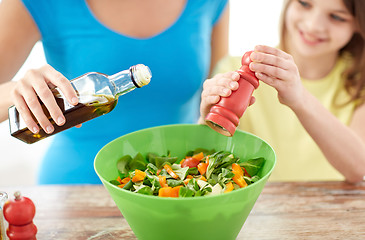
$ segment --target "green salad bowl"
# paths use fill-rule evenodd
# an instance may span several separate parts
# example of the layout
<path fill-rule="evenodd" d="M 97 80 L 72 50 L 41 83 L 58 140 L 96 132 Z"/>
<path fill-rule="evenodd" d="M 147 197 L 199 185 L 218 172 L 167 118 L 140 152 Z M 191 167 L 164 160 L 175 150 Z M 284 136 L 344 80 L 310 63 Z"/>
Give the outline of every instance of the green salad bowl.
<path fill-rule="evenodd" d="M 94 162 L 95 171 L 112 198 L 139 240 L 161 240 L 165 239 L 182 240 L 225 240 L 236 239 L 254 205 L 270 175 L 276 163 L 276 155 L 271 146 L 257 136 L 238 130 L 235 133 L 233 137 L 226 137 L 216 132 L 205 125 L 191 124 L 178 124 L 155 127 L 134 132 L 120 137 L 105 145 L 98 153 Z M 218 195 L 184 198 L 166 198 L 141 194 L 122 189 L 108 182 L 118 177 L 117 162 L 122 156 L 129 154 L 133 156 L 140 152 L 144 157 L 149 151 L 162 155 L 170 151 L 171 156 L 176 156 L 182 159 L 187 152 L 196 148 L 213 149 L 217 151 L 224 150 L 232 152 L 235 156 L 245 159 L 264 157 L 266 161 L 258 174 L 262 179 L 246 187 L 231 192 Z"/>

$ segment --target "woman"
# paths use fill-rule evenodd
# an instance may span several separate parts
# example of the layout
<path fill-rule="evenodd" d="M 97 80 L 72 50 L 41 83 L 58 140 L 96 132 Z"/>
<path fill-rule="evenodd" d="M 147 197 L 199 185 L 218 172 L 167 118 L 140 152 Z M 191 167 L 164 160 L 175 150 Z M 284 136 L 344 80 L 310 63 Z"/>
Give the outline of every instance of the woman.
<path fill-rule="evenodd" d="M 140 63 L 150 66 L 153 76 L 149 85 L 121 97 L 116 107 L 111 113 L 83 124 L 80 129 L 74 128 L 55 135 L 41 165 L 39 183 L 44 184 L 67 183 L 101 183 L 93 170 L 93 160 L 98 150 L 108 142 L 122 135 L 137 130 L 158 125 L 195 122 L 198 117 L 198 110 L 200 90 L 203 81 L 217 61 L 228 52 L 228 13 L 227 0 L 202 1 L 178 0 L 174 1 L 158 0 L 148 1 L 142 0 L 128 1 L 106 0 L 69 0 L 63 1 L 49 0 L 3 0 L 0 5 L 0 65 L 0 91 L 3 98 L 0 107 L 0 120 L 7 119 L 7 108 L 14 103 L 31 132 L 37 133 L 40 127 L 51 134 L 53 128 L 41 109 L 37 96 L 45 103 L 52 117 L 58 125 L 63 125 L 65 120 L 50 91 L 48 86 L 58 86 L 72 105 L 77 103 L 76 94 L 68 81 L 87 72 L 96 71 L 110 75 Z M 49 65 L 28 72 L 23 78 L 16 82 L 9 82 L 28 55 L 35 43 L 41 39 Z M 31 116 L 31 111 L 39 122 L 39 127 Z"/>

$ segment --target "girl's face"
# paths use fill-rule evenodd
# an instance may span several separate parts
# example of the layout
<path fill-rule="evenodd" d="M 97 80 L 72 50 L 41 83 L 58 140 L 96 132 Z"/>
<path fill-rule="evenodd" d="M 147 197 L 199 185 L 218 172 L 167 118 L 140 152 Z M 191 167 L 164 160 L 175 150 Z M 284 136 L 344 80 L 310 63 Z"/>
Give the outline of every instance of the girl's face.
<path fill-rule="evenodd" d="M 304 57 L 317 57 L 329 55 L 337 55 L 338 51 L 348 43 L 354 34 L 355 28 L 355 24 L 353 16 L 348 11 L 343 3 L 343 0 L 292 0 L 289 4 L 285 17 L 286 33 L 286 40 L 291 54 L 298 54 Z"/>

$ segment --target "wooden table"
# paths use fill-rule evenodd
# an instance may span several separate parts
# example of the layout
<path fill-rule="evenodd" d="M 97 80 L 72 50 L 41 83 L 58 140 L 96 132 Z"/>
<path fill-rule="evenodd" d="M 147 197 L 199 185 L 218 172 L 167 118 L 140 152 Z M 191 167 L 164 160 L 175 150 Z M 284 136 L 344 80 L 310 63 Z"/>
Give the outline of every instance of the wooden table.
<path fill-rule="evenodd" d="M 341 182 L 290 182 L 286 183 L 267 183 L 239 235 L 237 239 L 281 239 L 365 239 L 365 182 L 357 185 L 351 185 Z M 1 188 L 0 191 L 5 191 L 12 195 L 15 190 L 20 190 L 24 196 L 31 198 L 35 203 L 37 210 L 34 221 L 38 229 L 37 240 L 64 239 L 83 239 L 94 240 L 123 239 L 127 240 L 137 239 L 103 186 L 99 185 L 86 185 L 84 186 L 55 186 L 11 187 Z"/>

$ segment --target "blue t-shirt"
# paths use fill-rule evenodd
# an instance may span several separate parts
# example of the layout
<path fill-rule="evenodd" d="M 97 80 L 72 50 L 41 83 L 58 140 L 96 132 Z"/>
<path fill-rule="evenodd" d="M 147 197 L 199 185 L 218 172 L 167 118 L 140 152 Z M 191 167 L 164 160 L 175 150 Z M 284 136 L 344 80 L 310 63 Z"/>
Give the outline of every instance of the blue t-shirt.
<path fill-rule="evenodd" d="M 200 94 L 202 83 L 207 76 L 210 67 L 211 41 L 211 33 L 214 25 L 218 20 L 227 4 L 227 0 L 187 0 L 185 7 L 178 19 L 168 28 L 156 35 L 148 38 L 142 39 L 127 36 L 110 29 L 97 20 L 89 8 L 85 0 L 22 0 L 39 28 L 47 61 L 50 65 L 70 79 L 77 77 L 87 72 L 95 71 L 110 75 L 140 63 L 149 66 L 153 76 L 149 85 L 131 92 L 120 97 L 114 110 L 105 115 L 84 123 L 81 128 L 72 128 L 52 136 L 53 140 L 43 159 L 40 170 L 39 184 L 101 183 L 93 168 L 93 161 L 98 151 L 106 144 L 112 140 L 125 134 L 145 128 L 162 125 L 184 123 L 195 123 L 199 115 Z"/>

